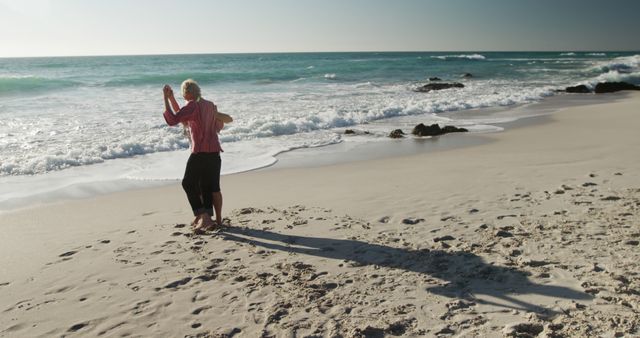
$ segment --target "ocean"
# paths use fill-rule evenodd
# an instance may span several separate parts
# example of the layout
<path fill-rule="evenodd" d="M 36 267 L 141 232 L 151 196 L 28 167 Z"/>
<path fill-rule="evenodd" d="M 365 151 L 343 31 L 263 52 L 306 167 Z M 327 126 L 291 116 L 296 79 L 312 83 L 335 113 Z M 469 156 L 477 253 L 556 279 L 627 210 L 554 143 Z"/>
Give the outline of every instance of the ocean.
<path fill-rule="evenodd" d="M 520 114 L 473 114 L 479 108 L 514 106 L 541 101 L 567 86 L 582 84 L 592 87 L 600 81 L 623 81 L 640 84 L 640 52 L 597 52 L 385 52 L 241 54 L 21 58 L 0 58 L 0 210 L 61 197 L 80 197 L 129 188 L 172 182 L 182 177 L 189 146 L 181 128 L 167 126 L 163 118 L 162 85 L 170 84 L 178 95 L 180 83 L 190 77 L 201 83 L 203 97 L 215 102 L 221 112 L 232 115 L 235 121 L 224 128 L 220 136 L 223 148 L 223 174 L 241 172 L 271 165 L 277 161 L 276 155 L 293 149 L 319 147 L 344 142 L 391 142 L 387 135 L 392 129 L 401 128 L 407 132 L 417 123 L 463 126 L 473 133 L 497 132 L 503 129 L 499 124 L 527 117 Z M 415 92 L 416 88 L 429 82 L 429 77 L 438 77 L 444 82 L 461 82 L 464 88 L 425 93 Z M 357 136 L 343 135 L 346 128 L 357 130 Z"/>

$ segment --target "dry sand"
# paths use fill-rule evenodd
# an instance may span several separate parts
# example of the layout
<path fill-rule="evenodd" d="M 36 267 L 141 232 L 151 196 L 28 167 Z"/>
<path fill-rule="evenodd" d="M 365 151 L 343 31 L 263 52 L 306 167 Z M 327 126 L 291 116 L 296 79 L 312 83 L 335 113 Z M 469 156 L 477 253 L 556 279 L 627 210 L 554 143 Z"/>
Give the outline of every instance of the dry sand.
<path fill-rule="evenodd" d="M 259 171 L 223 177 L 226 215 L 231 227 L 203 235 L 192 235 L 185 224 L 191 219 L 186 200 L 179 185 L 133 191 L 33 208 L 0 215 L 0 337 L 98 336 L 103 337 L 377 337 L 390 336 L 521 337 L 640 336 L 640 136 L 640 94 L 615 95 L 616 101 L 566 109 L 535 125 L 484 136 L 481 145 L 419 155 L 308 168 Z"/>

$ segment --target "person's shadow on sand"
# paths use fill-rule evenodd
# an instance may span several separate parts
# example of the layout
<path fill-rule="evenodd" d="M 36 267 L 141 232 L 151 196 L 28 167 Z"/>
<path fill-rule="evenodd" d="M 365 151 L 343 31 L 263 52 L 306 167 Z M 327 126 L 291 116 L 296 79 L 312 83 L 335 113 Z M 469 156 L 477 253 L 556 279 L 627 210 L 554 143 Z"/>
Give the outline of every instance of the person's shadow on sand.
<path fill-rule="evenodd" d="M 520 294 L 530 294 L 558 299 L 581 300 L 591 300 L 593 296 L 566 287 L 537 284 L 528 279 L 528 273 L 514 268 L 497 266 L 487 263 L 480 257 L 472 253 L 464 252 L 448 252 L 440 250 L 416 250 L 397 248 L 355 240 L 309 237 L 282 234 L 249 228 L 229 228 L 219 234 L 227 239 L 251 244 L 273 250 L 277 250 L 304 255 L 311 255 L 339 260 L 349 260 L 356 266 L 361 265 L 374 265 L 424 274 L 449 282 L 444 286 L 428 288 L 429 292 L 452 298 L 472 300 L 477 303 L 492 305 L 507 309 L 513 309 L 551 315 L 559 312 L 517 299 L 509 295 Z M 478 299 L 475 295 L 487 295 L 482 299 Z"/>

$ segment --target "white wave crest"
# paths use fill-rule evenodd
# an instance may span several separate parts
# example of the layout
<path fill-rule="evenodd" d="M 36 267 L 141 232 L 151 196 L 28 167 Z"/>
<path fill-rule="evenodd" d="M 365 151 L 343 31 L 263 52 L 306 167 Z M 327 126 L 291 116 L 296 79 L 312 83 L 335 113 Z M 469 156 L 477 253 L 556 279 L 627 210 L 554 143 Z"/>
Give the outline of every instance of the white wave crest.
<path fill-rule="evenodd" d="M 334 79 L 336 78 L 336 74 L 334 73 L 328 73 L 324 75 L 324 78 L 327 79 Z"/>
<path fill-rule="evenodd" d="M 606 53 L 588 53 L 585 55 L 590 56 L 606 56 Z"/>
<path fill-rule="evenodd" d="M 5 157 L 0 165 L 0 176 L 11 175 L 32 175 L 65 169 L 72 167 L 101 163 L 107 160 L 126 158 L 153 153 L 186 149 L 190 146 L 187 139 L 183 137 L 182 131 L 177 128 L 163 128 L 157 132 L 146 135 L 133 135 L 128 138 L 111 140 L 89 147 L 83 147 L 80 143 L 75 147 L 71 144 L 65 147 L 66 151 L 52 149 L 52 153 L 42 153 L 34 152 L 27 148 L 23 149 L 16 149 Z"/>
<path fill-rule="evenodd" d="M 617 57 L 612 60 L 599 63 L 591 69 L 593 70 L 605 72 L 613 71 L 626 72 L 631 72 L 640 68 L 640 55 L 632 55 L 634 56 Z"/>
<path fill-rule="evenodd" d="M 568 52 L 564 53 L 561 53 L 560 56 L 573 56 L 577 55 L 573 52 Z"/>
<path fill-rule="evenodd" d="M 480 54 L 461 54 L 459 55 L 449 55 L 435 56 L 431 56 L 431 58 L 434 58 L 443 60 L 458 59 L 479 60 L 484 60 L 487 58 L 486 57 Z"/>
<path fill-rule="evenodd" d="M 591 88 L 595 88 L 595 85 L 601 82 L 625 82 L 640 85 L 640 72 L 635 72 L 623 73 L 614 70 L 600 75 L 589 81 L 586 85 Z"/>

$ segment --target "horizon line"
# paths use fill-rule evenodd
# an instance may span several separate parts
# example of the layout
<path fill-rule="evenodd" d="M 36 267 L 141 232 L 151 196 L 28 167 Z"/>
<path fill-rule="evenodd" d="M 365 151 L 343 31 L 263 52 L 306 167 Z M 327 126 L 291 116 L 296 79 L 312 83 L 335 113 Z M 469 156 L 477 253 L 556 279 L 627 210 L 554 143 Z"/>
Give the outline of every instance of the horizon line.
<path fill-rule="evenodd" d="M 640 52 L 640 49 L 618 50 L 579 50 L 574 50 L 383 50 L 339 51 L 275 51 L 237 52 L 199 52 L 177 53 L 152 53 L 130 54 L 90 54 L 80 55 L 76 54 L 60 55 L 41 55 L 19 56 L 0 56 L 0 59 L 25 58 L 53 58 L 76 57 L 114 57 L 137 56 L 153 56 L 206 55 L 240 55 L 263 54 L 314 54 L 361 53 L 516 53 L 520 52 L 545 53 L 555 52 L 562 53 L 568 53 L 575 52 L 579 53 L 596 52 L 610 52 L 608 53 L 619 52 L 625 53 L 634 52 Z"/>

